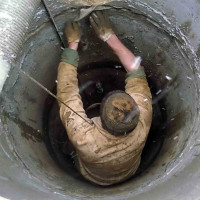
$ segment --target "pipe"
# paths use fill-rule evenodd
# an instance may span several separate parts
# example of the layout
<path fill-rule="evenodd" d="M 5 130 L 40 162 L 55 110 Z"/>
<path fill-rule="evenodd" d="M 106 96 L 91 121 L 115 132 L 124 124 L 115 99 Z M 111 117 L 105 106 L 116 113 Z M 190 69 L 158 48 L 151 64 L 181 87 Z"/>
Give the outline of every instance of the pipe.
<path fill-rule="evenodd" d="M 200 141 L 199 122 L 199 97 L 200 87 L 199 74 L 200 36 L 199 32 L 200 22 L 199 18 L 200 2 L 193 0 L 189 2 L 183 1 L 159 0 L 153 3 L 147 0 L 131 1 L 112 1 L 105 5 L 105 14 L 109 16 L 118 35 L 124 44 L 137 55 L 142 57 L 143 62 L 154 97 L 154 119 L 152 133 L 143 156 L 143 163 L 151 161 L 141 174 L 122 184 L 106 188 L 99 187 L 85 181 L 62 154 L 49 155 L 53 147 L 46 148 L 44 142 L 44 135 L 47 131 L 53 135 L 55 124 L 59 126 L 58 110 L 54 101 L 25 77 L 19 74 L 12 67 L 7 78 L 10 65 L 14 62 L 40 82 L 51 91 L 55 88 L 57 68 L 61 52 L 60 42 L 49 20 L 44 8 L 39 1 L 5 1 L 1 4 L 0 19 L 0 47 L 1 63 L 4 62 L 4 76 L 2 80 L 2 90 L 0 98 L 0 163 L 0 196 L 9 199 L 107 199 L 161 199 L 165 200 L 172 199 L 198 199 L 200 195 L 199 188 L 200 182 L 199 178 L 200 173 L 199 166 Z M 80 54 L 80 81 L 83 100 L 85 105 L 97 103 L 88 98 L 90 92 L 99 98 L 104 92 L 115 87 L 123 87 L 122 81 L 124 74 L 116 58 L 107 46 L 96 38 L 94 33 L 88 25 L 88 17 L 81 21 L 83 32 Z M 77 5 L 58 0 L 53 2 L 48 1 L 59 30 L 62 33 L 66 20 L 75 19 L 83 5 L 90 1 L 76 1 Z M 99 69 L 105 72 L 99 76 Z"/>
<path fill-rule="evenodd" d="M 13 62 L 14 62 L 23 44 L 23 41 L 25 37 L 25 33 L 26 33 L 29 27 L 30 22 L 34 14 L 35 10 L 38 6 L 40 2 L 39 0 L 28 1 L 28 0 L 24 1 L 20 0 L 21 1 L 15 0 L 13 1 L 5 1 L 1 2 L 0 9 L 0 35 L 1 39 L 0 44 L 0 60 L 2 68 L 1 67 L 1 72 L 2 76 L 0 80 L 0 93 L 1 91 L 4 83 L 6 78 L 7 78 L 7 74 L 10 68 L 10 64 L 6 61 Z"/>

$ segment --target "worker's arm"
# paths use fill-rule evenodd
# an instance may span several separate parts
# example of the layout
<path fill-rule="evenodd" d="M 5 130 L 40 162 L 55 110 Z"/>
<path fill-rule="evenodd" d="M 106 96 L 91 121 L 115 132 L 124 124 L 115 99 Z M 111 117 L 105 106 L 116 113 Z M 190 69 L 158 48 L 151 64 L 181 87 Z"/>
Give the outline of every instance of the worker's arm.
<path fill-rule="evenodd" d="M 126 92 L 134 98 L 140 109 L 140 120 L 143 120 L 146 125 L 150 126 L 152 118 L 152 99 L 151 94 L 143 67 L 139 66 L 141 61 L 138 57 L 135 57 L 133 53 L 127 48 L 123 45 L 123 43 L 119 40 L 115 34 L 109 21 L 101 12 L 97 12 L 93 14 L 92 14 L 90 18 L 91 23 L 95 31 L 99 37 L 101 39 L 106 42 L 112 48 L 115 53 L 119 58 L 122 64 L 125 68 L 128 73 L 127 72 L 126 85 Z"/>
<path fill-rule="evenodd" d="M 59 102 L 60 110 L 60 116 L 63 123 L 66 128 L 68 136 L 76 148 L 79 144 L 80 146 L 80 141 L 83 142 L 85 136 L 84 136 L 86 129 L 93 127 L 89 123 L 93 124 L 91 120 L 87 118 L 79 92 L 77 74 L 77 70 L 79 58 L 77 50 L 79 40 L 74 40 L 77 38 L 72 39 L 73 34 L 70 41 L 68 37 L 69 44 L 69 48 L 65 49 L 62 54 L 61 61 L 58 68 L 57 85 L 57 97 L 68 106 L 80 115 L 79 116 L 63 104 Z"/>
<path fill-rule="evenodd" d="M 111 47 L 118 57 L 128 73 L 127 74 L 126 81 L 126 85 L 125 89 L 128 94 L 135 100 L 139 107 L 140 111 L 140 121 L 141 119 L 145 121 L 147 127 L 150 127 L 152 119 L 152 98 L 148 83 L 146 79 L 146 75 L 144 69 L 140 64 L 134 61 L 137 59 L 132 52 L 123 45 L 116 35 L 112 35 L 106 42 L 107 42 L 110 47 Z"/>
<path fill-rule="evenodd" d="M 152 98 L 151 94 L 146 77 L 144 69 L 140 64 L 140 63 L 134 61 L 137 59 L 132 52 L 123 45 L 117 37 L 116 35 L 112 35 L 107 41 L 108 44 L 114 51 L 127 71 L 126 84 L 125 90 L 136 102 L 139 107 L 140 111 L 140 121 L 141 119 L 145 123 L 145 127 L 150 128 L 151 123 L 152 119 Z"/>
<path fill-rule="evenodd" d="M 119 58 L 121 62 L 125 68 L 127 72 L 131 71 L 138 68 L 140 65 L 141 60 L 139 57 L 135 57 L 133 53 L 127 48 L 124 46 L 122 42 L 118 39 L 113 30 L 108 18 L 107 17 L 103 15 L 103 13 L 98 11 L 98 12 L 93 13 L 90 18 L 91 23 L 95 31 L 99 37 L 101 39 L 105 42 L 112 48 L 115 53 Z"/>
<path fill-rule="evenodd" d="M 145 76 L 144 68 L 142 67 L 141 67 L 137 70 L 136 70 L 127 73 L 126 83 L 125 90 L 136 102 L 139 107 L 140 111 L 140 118 L 139 116 L 140 121 L 145 123 L 145 127 L 148 129 L 150 128 L 152 120 L 152 97 L 151 92 L 146 79 Z"/>
<path fill-rule="evenodd" d="M 132 71 L 136 69 L 140 66 L 140 63 L 135 62 L 137 58 L 135 56 L 128 48 L 126 48 L 124 44 L 120 41 L 116 35 L 112 35 L 106 42 L 112 49 L 118 57 L 120 60 L 122 64 L 126 70 L 128 72 Z"/>

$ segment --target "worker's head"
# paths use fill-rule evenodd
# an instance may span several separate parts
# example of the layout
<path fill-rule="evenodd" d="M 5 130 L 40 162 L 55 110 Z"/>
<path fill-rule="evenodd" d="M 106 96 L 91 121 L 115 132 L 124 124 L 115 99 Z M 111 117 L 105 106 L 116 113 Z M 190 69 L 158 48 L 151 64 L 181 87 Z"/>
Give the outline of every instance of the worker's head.
<path fill-rule="evenodd" d="M 104 98 L 101 105 L 101 112 L 100 114 L 103 127 L 106 130 L 113 135 L 118 136 L 128 134 L 137 126 L 139 119 L 139 109 L 135 101 L 131 96 L 126 93 L 122 91 L 115 91 L 108 93 Z"/>

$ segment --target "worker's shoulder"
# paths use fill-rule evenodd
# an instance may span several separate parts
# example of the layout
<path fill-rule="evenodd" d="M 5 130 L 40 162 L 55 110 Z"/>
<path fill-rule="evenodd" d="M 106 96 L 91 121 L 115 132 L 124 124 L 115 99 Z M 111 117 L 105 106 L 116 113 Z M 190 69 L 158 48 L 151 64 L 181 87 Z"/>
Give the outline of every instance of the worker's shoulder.
<path fill-rule="evenodd" d="M 102 125 L 101 118 L 99 117 L 95 117 L 91 119 L 93 121 L 94 125 L 96 128 L 101 127 L 102 127 Z"/>
<path fill-rule="evenodd" d="M 59 65 L 59 68 L 64 68 L 73 69 L 71 70 L 77 69 L 75 66 L 67 62 L 63 61 L 61 61 Z"/>
<path fill-rule="evenodd" d="M 143 85 L 148 86 L 148 82 L 146 78 L 135 77 L 131 77 L 131 78 L 126 79 L 126 85 L 131 85 L 129 84 L 133 85 L 137 85 L 135 84 L 139 85 Z"/>
<path fill-rule="evenodd" d="M 133 79 L 137 78 L 142 79 L 146 79 L 146 75 L 144 69 L 145 68 L 141 66 L 140 68 L 139 66 L 139 68 L 132 71 L 127 72 L 126 78 L 126 82 Z"/>
<path fill-rule="evenodd" d="M 139 137 L 142 143 L 144 141 L 143 136 L 145 139 L 148 134 L 149 130 L 146 125 L 144 118 L 140 118 L 138 124 L 134 130 L 129 134 L 129 138 L 133 138 L 135 140 L 139 140 Z"/>

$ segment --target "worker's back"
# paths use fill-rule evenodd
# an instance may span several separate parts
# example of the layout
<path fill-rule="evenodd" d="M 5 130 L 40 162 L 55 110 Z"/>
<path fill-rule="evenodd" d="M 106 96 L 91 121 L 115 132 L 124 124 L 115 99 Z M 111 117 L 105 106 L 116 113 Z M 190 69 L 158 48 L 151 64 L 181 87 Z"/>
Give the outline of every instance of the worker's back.
<path fill-rule="evenodd" d="M 118 95 L 126 100 L 120 102 L 119 97 L 114 100 L 109 106 L 103 106 L 101 118 L 89 119 L 86 114 L 83 105 L 79 92 L 77 74 L 78 61 L 79 59 L 77 50 L 80 39 L 80 33 L 78 25 L 75 21 L 66 28 L 69 44 L 69 48 L 64 50 L 58 70 L 57 97 L 64 103 L 60 103 L 60 117 L 66 129 L 69 139 L 72 143 L 76 151 L 75 163 L 83 176 L 89 180 L 100 185 L 109 185 L 120 182 L 132 176 L 136 171 L 140 163 L 142 151 L 144 147 L 150 128 L 152 120 L 152 98 L 144 70 L 140 65 L 141 61 L 141 57 L 136 57 L 122 44 L 114 33 L 107 19 L 101 13 L 97 13 L 98 16 L 92 14 L 91 23 L 101 39 L 108 43 L 118 56 L 126 70 L 128 71 L 126 80 L 125 93 Z M 125 129 L 131 123 L 131 129 Z M 134 114 L 136 110 L 138 114 Z M 107 115 L 107 119 L 103 118 Z M 110 119 L 111 123 L 107 123 Z M 121 124 L 124 129 L 119 126 Z M 109 103 L 109 100 L 104 101 Z M 127 121 L 127 115 L 129 119 Z"/>
<path fill-rule="evenodd" d="M 79 160 L 80 170 L 83 176 L 91 181 L 96 183 L 100 185 L 108 185 L 120 182 L 132 176 L 136 171 L 140 163 L 141 155 L 149 130 L 149 128 L 145 126 L 144 122 L 139 122 L 136 128 L 130 134 L 119 137 L 114 136 L 109 133 L 103 129 L 101 125 L 100 118 L 94 118 L 95 128 L 91 131 L 87 133 L 85 139 L 86 143 L 77 147 L 77 155 Z"/>
<path fill-rule="evenodd" d="M 131 133 L 121 136 L 115 136 L 103 129 L 100 117 L 93 118 L 94 125 L 90 126 L 86 123 L 82 123 L 77 121 L 75 126 L 68 126 L 67 128 L 68 136 L 76 150 L 79 167 L 78 167 L 82 175 L 87 179 L 91 181 L 100 185 L 108 185 L 120 182 L 132 176 L 136 171 L 140 163 L 142 150 L 143 150 L 149 131 L 151 125 L 152 117 L 152 103 L 150 90 L 147 83 L 146 78 L 128 78 L 126 84 L 126 92 L 134 98 L 139 107 L 140 113 L 138 125 L 136 127 Z"/>

